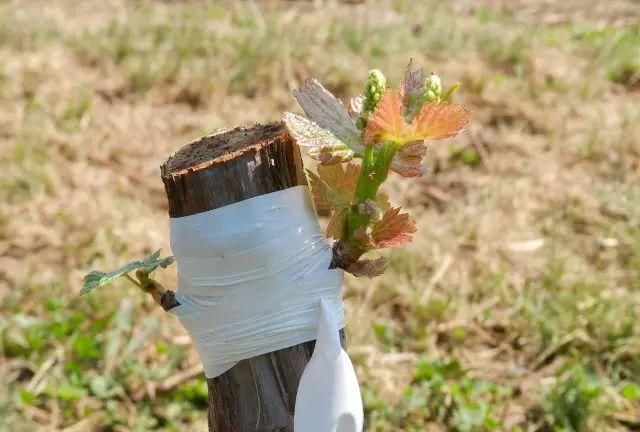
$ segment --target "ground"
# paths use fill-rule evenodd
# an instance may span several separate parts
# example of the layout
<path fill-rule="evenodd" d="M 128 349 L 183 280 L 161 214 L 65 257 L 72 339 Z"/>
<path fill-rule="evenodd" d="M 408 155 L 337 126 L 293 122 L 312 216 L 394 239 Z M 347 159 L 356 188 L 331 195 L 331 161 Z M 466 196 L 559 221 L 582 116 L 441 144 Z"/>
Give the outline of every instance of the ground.
<path fill-rule="evenodd" d="M 196 356 L 179 324 L 125 281 L 83 297 L 78 295 L 83 275 L 92 268 L 109 269 L 161 246 L 169 254 L 166 200 L 157 168 L 171 152 L 215 128 L 276 120 L 283 110 L 297 110 L 291 92 L 308 76 L 315 76 L 343 99 L 360 92 L 369 67 L 381 68 L 395 86 L 408 59 L 462 86 L 455 99 L 470 106 L 474 119 L 466 132 L 455 139 L 432 144 L 427 159 L 429 174 L 418 180 L 393 178 L 386 190 L 416 218 L 419 230 L 412 245 L 388 252 L 392 265 L 385 275 L 372 281 L 347 277 L 345 290 L 349 347 L 365 396 L 367 431 L 631 431 L 640 429 L 640 127 L 640 6 L 632 0 L 427 2 L 401 1 L 200 3 L 164 1 L 14 1 L 0 2 L 0 401 L 0 431 L 48 431 L 205 430 L 206 393 Z M 155 275 L 169 287 L 175 284 L 174 269 Z"/>

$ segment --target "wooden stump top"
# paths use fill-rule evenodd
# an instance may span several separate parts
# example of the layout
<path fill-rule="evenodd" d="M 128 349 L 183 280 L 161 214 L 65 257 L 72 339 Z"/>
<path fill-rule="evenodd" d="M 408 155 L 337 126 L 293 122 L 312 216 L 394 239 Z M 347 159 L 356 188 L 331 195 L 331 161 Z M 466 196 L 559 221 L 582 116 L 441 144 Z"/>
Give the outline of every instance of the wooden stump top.
<path fill-rule="evenodd" d="M 241 127 L 230 130 L 223 130 L 190 143 L 168 158 L 161 167 L 161 174 L 166 190 L 169 203 L 169 213 L 171 217 L 180 217 L 199 213 L 217 208 L 257 196 L 300 185 L 307 185 L 299 150 L 281 122 L 259 125 L 248 128 Z"/>

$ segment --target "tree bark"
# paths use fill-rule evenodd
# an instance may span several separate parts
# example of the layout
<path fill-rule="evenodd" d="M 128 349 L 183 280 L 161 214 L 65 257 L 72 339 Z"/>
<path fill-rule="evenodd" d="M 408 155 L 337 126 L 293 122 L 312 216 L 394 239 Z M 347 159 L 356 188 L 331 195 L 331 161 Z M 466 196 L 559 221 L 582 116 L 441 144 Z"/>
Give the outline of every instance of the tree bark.
<path fill-rule="evenodd" d="M 208 211 L 254 197 L 307 183 L 299 150 L 280 122 L 265 125 L 222 131 L 189 144 L 170 157 L 160 168 L 168 199 L 170 217 L 180 217 Z M 231 369 L 217 378 L 207 379 L 209 396 L 209 430 L 213 432 L 293 432 L 293 413 L 298 385 L 303 371 L 312 354 L 316 341 L 312 341 L 241 361 Z M 344 346 L 344 332 L 341 330 L 341 339 Z"/>

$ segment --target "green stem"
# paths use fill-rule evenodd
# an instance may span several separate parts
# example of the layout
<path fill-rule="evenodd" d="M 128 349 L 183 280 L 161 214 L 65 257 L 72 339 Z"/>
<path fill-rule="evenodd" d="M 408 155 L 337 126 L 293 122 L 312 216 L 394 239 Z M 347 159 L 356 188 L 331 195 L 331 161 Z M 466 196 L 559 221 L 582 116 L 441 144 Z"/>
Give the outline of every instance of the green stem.
<path fill-rule="evenodd" d="M 347 240 L 349 241 L 353 239 L 354 232 L 359 228 L 368 226 L 370 222 L 370 216 L 358 213 L 358 205 L 368 200 L 375 200 L 380 185 L 386 180 L 392 160 L 398 148 L 397 143 L 390 141 L 384 141 L 378 150 L 373 146 L 366 146 L 364 154 L 360 174 L 355 192 L 353 205 L 349 214 L 347 228 Z"/>
<path fill-rule="evenodd" d="M 354 197 L 354 201 L 356 204 L 364 201 L 368 198 L 364 198 L 376 192 L 372 189 L 373 185 L 371 178 L 375 165 L 375 156 L 376 149 L 372 146 L 367 146 L 365 150 L 359 178 Z"/>

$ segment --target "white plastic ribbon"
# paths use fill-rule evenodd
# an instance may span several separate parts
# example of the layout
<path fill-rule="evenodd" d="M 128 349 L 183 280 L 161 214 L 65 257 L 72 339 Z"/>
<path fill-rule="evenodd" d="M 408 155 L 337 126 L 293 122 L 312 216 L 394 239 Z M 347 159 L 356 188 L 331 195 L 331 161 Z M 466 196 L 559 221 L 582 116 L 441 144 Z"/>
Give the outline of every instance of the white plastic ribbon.
<path fill-rule="evenodd" d="M 206 212 L 170 220 L 171 246 L 178 265 L 178 290 L 175 297 L 181 304 L 172 310 L 190 334 L 200 356 L 207 377 L 214 378 L 231 368 L 240 360 L 281 349 L 316 339 L 318 301 L 322 297 L 332 303 L 336 321 L 340 328 L 344 326 L 344 312 L 341 298 L 342 270 L 328 270 L 332 252 L 320 229 L 307 186 L 297 186 L 246 200 Z"/>
<path fill-rule="evenodd" d="M 302 375 L 296 398 L 294 421 L 294 431 L 309 432 L 360 432 L 363 428 L 363 407 L 356 375 L 351 362 L 346 352 L 342 349 L 339 338 L 339 330 L 332 307 L 332 303 L 321 298 L 317 339 L 314 352 Z"/>

